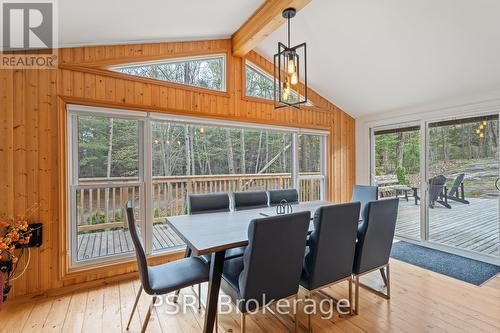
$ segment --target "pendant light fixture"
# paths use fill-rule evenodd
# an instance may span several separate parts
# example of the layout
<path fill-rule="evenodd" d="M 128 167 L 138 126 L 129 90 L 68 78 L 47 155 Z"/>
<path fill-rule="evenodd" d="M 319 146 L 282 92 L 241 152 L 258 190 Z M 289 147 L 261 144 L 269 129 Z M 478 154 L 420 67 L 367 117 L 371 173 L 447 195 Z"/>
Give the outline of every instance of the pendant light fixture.
<path fill-rule="evenodd" d="M 275 97 L 274 99 L 275 109 L 289 107 L 293 107 L 299 109 L 300 105 L 307 103 L 307 66 L 306 43 L 304 43 L 291 47 L 291 34 L 290 30 L 291 26 L 290 21 L 296 14 L 295 8 L 287 8 L 282 13 L 283 18 L 287 19 L 287 46 L 278 41 L 278 53 L 274 55 L 274 85 Z M 303 68 L 303 84 L 300 83 L 301 68 Z"/>

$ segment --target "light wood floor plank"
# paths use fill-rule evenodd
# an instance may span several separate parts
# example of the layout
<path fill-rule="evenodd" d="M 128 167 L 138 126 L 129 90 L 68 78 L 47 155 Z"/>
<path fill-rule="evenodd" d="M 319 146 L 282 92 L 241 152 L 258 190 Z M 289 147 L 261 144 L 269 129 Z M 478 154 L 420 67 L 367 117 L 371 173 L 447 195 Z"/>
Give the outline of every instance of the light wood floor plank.
<path fill-rule="evenodd" d="M 360 315 L 354 316 L 336 314 L 330 319 L 321 319 L 319 315 L 313 316 L 313 331 L 333 333 L 368 332 L 451 332 L 456 333 L 470 332 L 479 333 L 500 332 L 500 276 L 494 277 L 484 285 L 479 287 L 395 260 L 391 260 L 392 298 L 388 301 L 360 288 Z M 88 291 L 78 292 L 64 296 L 40 298 L 30 302 L 9 301 L 0 313 L 0 332 L 81 332 L 85 333 L 106 332 L 125 332 L 126 325 L 139 285 L 139 280 L 127 281 Z M 155 308 L 148 326 L 147 333 L 182 333 L 201 332 L 204 318 L 204 311 L 198 312 L 197 308 L 189 308 L 186 313 L 174 315 L 168 314 L 166 310 L 172 310 L 172 306 L 164 304 Z M 247 317 L 247 333 L 282 333 L 289 332 L 288 327 L 293 327 L 293 321 L 290 317 L 283 318 L 285 325 L 273 315 L 258 313 Z M 234 310 L 229 314 L 219 315 L 219 332 L 232 333 L 240 333 L 240 315 Z M 139 332 L 151 297 L 143 293 L 129 332 Z M 347 283 L 326 288 L 326 292 L 336 298 L 347 298 Z M 377 271 L 363 278 L 366 283 L 381 287 L 381 278 Z M 193 289 L 185 288 L 180 295 L 193 295 Z M 306 316 L 300 315 L 301 323 L 306 324 Z M 317 303 L 322 299 L 315 295 Z"/>
<path fill-rule="evenodd" d="M 64 323 L 63 328 L 63 332 L 72 332 L 76 333 L 78 332 L 82 332 L 83 324 L 84 323 L 88 297 L 89 291 L 80 291 L 72 294 L 68 309 Z"/>

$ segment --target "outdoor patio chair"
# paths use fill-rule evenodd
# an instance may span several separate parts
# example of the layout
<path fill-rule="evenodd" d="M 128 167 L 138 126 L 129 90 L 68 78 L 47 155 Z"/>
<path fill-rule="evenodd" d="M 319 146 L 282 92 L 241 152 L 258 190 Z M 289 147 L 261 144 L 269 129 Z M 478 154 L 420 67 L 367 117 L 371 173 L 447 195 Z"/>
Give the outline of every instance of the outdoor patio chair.
<path fill-rule="evenodd" d="M 464 173 L 460 173 L 456 178 L 453 185 L 448 193 L 447 198 L 447 199 L 466 204 L 467 204 L 471 203 L 467 200 L 465 200 L 464 185 L 463 183 L 465 175 Z M 459 191 L 460 188 L 460 193 Z"/>
<path fill-rule="evenodd" d="M 429 207 L 434 209 L 436 202 L 449 209 L 453 208 L 448 204 L 448 194 L 446 186 L 447 179 L 444 175 L 439 175 L 429 180 Z M 417 189 L 418 188 L 414 187 L 415 205 L 418 205 L 418 201 L 420 198 L 417 193 Z"/>

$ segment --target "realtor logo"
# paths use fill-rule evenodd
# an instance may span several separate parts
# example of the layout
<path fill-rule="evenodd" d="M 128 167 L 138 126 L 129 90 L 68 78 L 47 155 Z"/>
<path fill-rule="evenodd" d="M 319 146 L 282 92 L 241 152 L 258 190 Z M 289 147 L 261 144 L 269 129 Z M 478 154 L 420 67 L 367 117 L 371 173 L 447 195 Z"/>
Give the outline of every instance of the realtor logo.
<path fill-rule="evenodd" d="M 5 0 L 1 2 L 2 34 L 2 41 L 1 45 L 2 49 L 0 68 L 39 68 L 43 69 L 56 67 L 57 53 L 56 13 L 55 8 L 55 2 L 50 0 L 38 1 L 36 0 L 28 1 Z"/>

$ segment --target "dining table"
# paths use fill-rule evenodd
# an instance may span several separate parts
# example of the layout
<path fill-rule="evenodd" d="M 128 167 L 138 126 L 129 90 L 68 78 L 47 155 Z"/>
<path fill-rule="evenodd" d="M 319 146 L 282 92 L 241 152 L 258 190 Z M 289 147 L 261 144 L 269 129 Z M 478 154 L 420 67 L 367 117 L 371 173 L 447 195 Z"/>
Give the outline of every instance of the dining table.
<path fill-rule="evenodd" d="M 203 331 L 205 333 L 213 333 L 218 304 L 218 299 L 226 251 L 232 249 L 248 245 L 248 228 L 250 221 L 261 218 L 275 216 L 282 212 L 284 208 L 285 213 L 311 211 L 310 233 L 314 228 L 312 221 L 316 209 L 333 203 L 326 201 L 313 201 L 290 205 L 291 209 L 284 207 L 267 207 L 236 211 L 231 211 L 190 215 L 171 216 L 166 218 L 166 222 L 184 242 L 190 251 L 191 255 L 200 255 L 211 254 L 209 274 L 208 291 Z"/>

